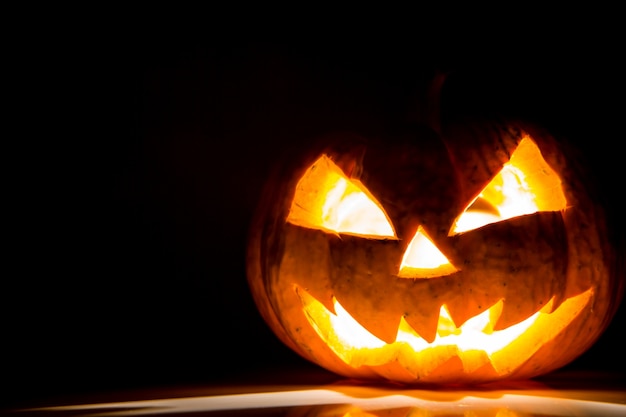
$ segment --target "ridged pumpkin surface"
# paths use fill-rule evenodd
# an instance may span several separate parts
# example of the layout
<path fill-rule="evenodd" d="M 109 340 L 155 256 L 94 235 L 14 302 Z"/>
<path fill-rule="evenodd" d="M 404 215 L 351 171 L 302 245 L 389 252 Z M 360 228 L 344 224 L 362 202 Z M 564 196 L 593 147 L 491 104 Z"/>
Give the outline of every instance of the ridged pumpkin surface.
<path fill-rule="evenodd" d="M 285 162 L 269 181 L 251 230 L 248 252 L 248 280 L 262 316 L 281 340 L 303 357 L 343 376 L 362 378 L 379 378 L 408 383 L 469 383 L 536 376 L 565 365 L 586 350 L 600 336 L 614 312 L 622 289 L 613 248 L 608 242 L 604 213 L 594 201 L 592 185 L 585 183 L 585 172 L 568 148 L 543 131 L 513 123 L 476 123 L 447 128 L 441 135 L 419 126 L 385 138 L 367 140 L 346 134 L 329 137 Z M 326 225 L 312 224 L 320 210 L 307 201 L 325 200 L 328 190 L 316 185 L 316 177 L 344 177 L 344 181 L 381 209 L 380 221 L 388 221 L 390 233 L 337 231 Z M 497 182 L 505 166 L 517 158 L 512 168 L 530 166 L 523 174 L 536 184 L 534 198 L 550 200 L 534 212 L 517 214 L 457 233 L 454 224 L 469 209 L 497 212 L 483 196 L 502 187 Z M 422 246 L 430 246 L 449 263 L 444 266 L 417 263 L 400 272 L 407 250 L 420 233 Z"/>

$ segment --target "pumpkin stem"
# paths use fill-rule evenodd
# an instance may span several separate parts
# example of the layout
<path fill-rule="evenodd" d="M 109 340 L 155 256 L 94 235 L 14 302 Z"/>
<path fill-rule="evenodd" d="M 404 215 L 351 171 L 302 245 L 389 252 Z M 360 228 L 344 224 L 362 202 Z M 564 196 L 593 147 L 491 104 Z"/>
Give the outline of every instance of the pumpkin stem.
<path fill-rule="evenodd" d="M 419 92 L 415 105 L 413 116 L 416 122 L 429 127 L 434 131 L 439 134 L 441 133 L 441 101 L 442 89 L 449 72 L 437 69 L 429 81 L 425 84 L 424 89 Z"/>

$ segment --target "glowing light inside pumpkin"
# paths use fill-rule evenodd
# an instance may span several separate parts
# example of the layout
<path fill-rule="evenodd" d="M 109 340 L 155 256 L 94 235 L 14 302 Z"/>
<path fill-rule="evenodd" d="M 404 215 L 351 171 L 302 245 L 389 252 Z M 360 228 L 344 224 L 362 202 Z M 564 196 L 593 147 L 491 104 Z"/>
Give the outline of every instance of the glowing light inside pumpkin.
<path fill-rule="evenodd" d="M 454 323 L 444 304 L 440 308 L 436 339 L 430 344 L 421 336 L 401 317 L 395 342 L 388 344 L 373 335 L 353 318 L 337 300 L 333 298 L 335 314 L 326 309 L 322 304 L 301 288 L 296 288 L 308 320 L 317 333 L 344 362 L 352 366 L 369 365 L 375 366 L 387 362 L 390 356 L 397 356 L 400 362 L 421 364 L 427 358 L 439 355 L 458 356 L 468 371 L 476 369 L 489 361 L 497 372 L 500 367 L 499 360 L 503 360 L 509 366 L 519 366 L 541 346 L 554 337 L 573 320 L 588 303 L 593 293 L 589 290 L 565 301 L 553 311 L 553 299 L 539 311 L 521 322 L 502 330 L 493 330 L 503 309 L 504 301 L 500 300 L 480 314 L 468 320 L 459 327 Z M 502 359 L 497 355 L 501 351 L 516 344 L 513 355 L 510 351 Z"/>
<path fill-rule="evenodd" d="M 430 343 L 423 339 L 402 317 L 395 343 L 402 342 L 408 343 L 414 350 L 418 351 L 437 346 L 452 345 L 464 351 L 475 350 L 483 350 L 489 354 L 501 349 L 517 338 L 533 324 L 540 313 L 538 312 L 521 322 L 504 330 L 493 331 L 493 326 L 499 317 L 504 302 L 501 300 L 482 313 L 472 318 L 459 327 L 455 325 L 445 305 L 440 308 L 437 335 L 434 342 Z M 379 348 L 388 344 L 373 335 L 357 322 L 343 307 L 335 298 L 333 303 L 336 314 L 329 314 L 327 319 L 331 327 L 337 334 L 339 340 L 353 348 Z M 550 303 L 541 311 L 548 311 L 552 308 Z M 319 312 L 319 308 L 326 309 L 320 305 L 315 309 Z"/>
<path fill-rule="evenodd" d="M 443 253 L 439 250 L 426 233 L 422 226 L 419 226 L 417 231 L 414 237 L 409 244 L 404 254 L 398 274 L 399 277 L 406 278 L 433 278 L 448 275 L 457 271 L 457 270 L 449 261 Z"/>
<path fill-rule="evenodd" d="M 301 226 L 341 233 L 380 238 L 395 238 L 395 233 L 390 222 L 381 206 L 366 188 L 357 179 L 349 179 L 327 156 L 323 155 L 311 166 L 297 184 L 295 196 L 287 218 L 288 222 Z"/>
<path fill-rule="evenodd" d="M 476 229 L 483 226 L 515 217 L 534 213 L 541 211 L 556 211 L 565 209 L 567 205 L 563 191 L 560 178 L 545 161 L 538 147 L 527 135 L 520 142 L 517 148 L 512 155 L 510 161 L 504 165 L 502 169 L 470 204 L 453 224 L 450 234 L 457 234 Z"/>

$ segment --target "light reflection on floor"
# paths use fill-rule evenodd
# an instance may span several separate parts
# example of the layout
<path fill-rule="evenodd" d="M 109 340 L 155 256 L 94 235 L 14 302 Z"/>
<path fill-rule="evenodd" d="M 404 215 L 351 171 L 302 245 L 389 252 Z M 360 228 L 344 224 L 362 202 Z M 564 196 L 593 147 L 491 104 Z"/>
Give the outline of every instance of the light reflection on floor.
<path fill-rule="evenodd" d="M 438 416 L 489 417 L 570 416 L 626 417 L 626 390 L 559 390 L 539 388 L 504 390 L 445 390 L 397 389 L 340 383 L 326 386 L 263 386 L 263 392 L 259 391 L 259 387 L 243 387 L 217 390 L 212 394 L 183 397 L 150 399 L 145 400 L 58 406 L 21 410 L 19 414 L 23 416 L 40 415 L 65 416 L 157 416 L 235 416 L 342 417 L 434 417 Z"/>

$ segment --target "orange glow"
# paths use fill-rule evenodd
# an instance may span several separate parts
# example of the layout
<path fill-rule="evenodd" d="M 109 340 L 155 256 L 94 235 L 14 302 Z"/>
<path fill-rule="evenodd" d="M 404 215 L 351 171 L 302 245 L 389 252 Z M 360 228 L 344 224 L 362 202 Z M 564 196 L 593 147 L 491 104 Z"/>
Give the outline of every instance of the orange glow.
<path fill-rule="evenodd" d="M 321 357 L 333 369 L 339 364 L 342 373 L 347 365 L 359 376 L 371 373 L 396 381 L 439 381 L 461 375 L 469 381 L 495 379 L 522 372 L 535 365 L 528 360 L 544 353 L 543 346 L 557 339 L 575 319 L 583 320 L 581 312 L 593 305 L 594 287 L 561 302 L 559 293 L 551 300 L 541 298 L 541 304 L 525 304 L 514 294 L 505 292 L 497 302 L 492 293 L 488 298 L 494 305 L 467 305 L 448 310 L 445 294 L 455 289 L 438 282 L 409 283 L 416 292 L 410 303 L 392 317 L 377 314 L 378 309 L 385 311 L 385 297 L 377 297 L 374 303 L 360 304 L 348 291 L 349 276 L 343 277 L 340 300 L 354 312 L 353 317 L 333 295 L 333 284 L 322 281 L 329 275 L 352 272 L 348 267 L 314 274 L 315 281 L 308 281 L 306 276 L 315 266 L 307 269 L 292 264 L 299 253 L 295 250 L 283 259 L 284 275 L 301 275 L 294 288 L 290 281 L 280 291 L 295 289 L 297 296 L 286 302 L 290 321 L 294 317 L 294 327 L 286 329 L 289 334 L 304 334 L 306 349 L 321 345 L 321 352 L 314 352 L 314 361 Z M 395 245 L 383 245 L 389 257 L 379 269 L 388 275 L 390 265 L 397 265 L 401 254 L 394 252 L 402 245 L 407 245 L 395 276 L 407 279 L 443 279 L 460 271 L 443 252 L 450 252 L 451 259 L 469 268 L 452 246 L 456 239 L 443 243 L 438 233 L 434 241 L 420 224 L 409 242 L 403 233 L 398 237 L 383 207 L 366 187 L 356 178 L 349 178 L 327 155 L 322 155 L 305 172 L 298 182 L 287 219 L 290 224 L 336 234 L 349 234 L 372 239 L 395 239 Z M 449 236 L 468 232 L 497 222 L 544 211 L 552 212 L 565 211 L 567 204 L 561 179 L 546 161 L 534 141 L 528 136 L 524 136 L 508 160 L 450 225 L 450 220 L 446 220 L 444 232 L 450 227 Z M 403 219 L 396 225 L 399 231 L 415 223 L 420 217 Z M 441 230 L 440 224 L 424 216 L 428 231 Z M 318 259 L 325 269 L 329 265 L 329 256 L 321 250 Z M 412 216 L 413 204 L 398 211 L 403 215 Z M 351 262 L 349 253 L 342 253 L 342 260 L 332 258 L 332 262 Z M 370 282 L 362 295 L 379 290 Z M 371 253 L 357 252 L 356 259 L 362 262 Z M 366 266 L 370 274 L 380 272 L 374 264 Z M 467 319 L 469 312 L 479 308 L 481 313 Z M 529 288 L 528 297 L 533 302 L 534 290 Z M 525 317 L 511 315 L 517 308 Z M 300 233 L 297 228 L 289 228 L 289 232 Z M 324 237 L 318 233 L 319 242 L 325 242 Z M 540 279 L 552 279 L 543 275 L 538 273 Z M 376 276 L 378 285 L 384 276 Z M 459 322 L 454 323 L 450 310 Z M 405 316 L 423 335 L 411 326 Z M 313 330 L 306 331 L 308 322 Z M 507 271 L 496 271 L 505 276 Z M 383 320 L 392 319 L 393 325 Z"/>
<path fill-rule="evenodd" d="M 567 205 L 563 191 L 560 178 L 545 161 L 538 147 L 527 135 L 520 142 L 517 149 L 513 153 L 509 162 L 504 165 L 502 169 L 470 204 L 456 220 L 449 234 L 457 234 L 476 229 L 483 226 L 515 217 L 534 213 L 541 211 L 557 211 L 565 209 Z"/>
<path fill-rule="evenodd" d="M 437 247 L 426 233 L 422 226 L 419 226 L 417 231 L 414 237 L 409 244 L 404 254 L 401 264 L 398 276 L 404 278 L 433 278 L 448 275 L 457 271 L 457 270 Z"/>
<path fill-rule="evenodd" d="M 310 167 L 298 183 L 296 189 L 296 193 L 288 216 L 287 221 L 293 224 L 314 229 L 320 229 L 337 233 L 343 233 L 378 238 L 395 238 L 395 233 L 382 207 L 358 180 L 347 178 L 343 172 L 327 156 L 323 155 Z"/>
<path fill-rule="evenodd" d="M 502 330 L 494 330 L 505 301 L 501 300 L 480 314 L 457 326 L 452 320 L 445 306 L 441 305 L 437 327 L 437 336 L 431 344 L 420 336 L 402 317 L 395 342 L 388 344 L 373 335 L 353 318 L 336 299 L 333 300 L 335 315 L 326 309 L 323 305 L 301 288 L 295 288 L 303 304 L 303 310 L 309 322 L 326 344 L 347 364 L 356 368 L 362 365 L 374 366 L 384 364 L 394 357 L 407 369 L 428 369 L 434 366 L 430 362 L 436 357 L 439 364 L 456 355 L 460 358 L 466 371 L 470 372 L 490 362 L 497 372 L 508 373 L 524 363 L 538 348 L 553 338 L 573 320 L 588 303 L 592 295 L 591 289 L 562 303 L 558 308 L 550 313 L 553 307 L 552 301 L 546 304 L 542 309 L 525 320 Z"/>
<path fill-rule="evenodd" d="M 253 385 L 221 386 L 217 389 L 206 388 L 201 396 L 193 395 L 152 398 L 111 402 L 70 404 L 16 410 L 16 416 L 23 412 L 36 415 L 109 416 L 201 415 L 220 414 L 235 416 L 272 415 L 271 408 L 280 409 L 286 415 L 335 417 L 348 415 L 357 416 L 369 415 L 391 417 L 465 417 L 596 416 L 626 416 L 626 405 L 623 400 L 624 392 L 618 388 L 586 391 L 531 385 L 527 389 L 506 388 L 451 390 L 426 390 L 395 388 L 388 386 L 361 385 L 348 382 L 334 382 L 330 385 L 292 384 L 271 385 L 267 383 Z"/>

